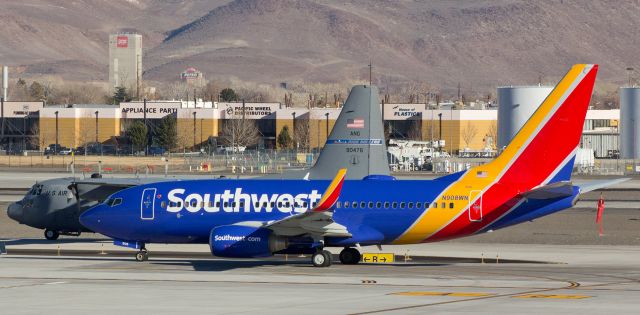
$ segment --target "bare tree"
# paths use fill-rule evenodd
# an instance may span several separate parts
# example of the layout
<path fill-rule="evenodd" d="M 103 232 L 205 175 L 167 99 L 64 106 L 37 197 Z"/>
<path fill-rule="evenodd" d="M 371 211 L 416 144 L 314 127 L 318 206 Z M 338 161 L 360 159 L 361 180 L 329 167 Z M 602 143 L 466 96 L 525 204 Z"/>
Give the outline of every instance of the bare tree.
<path fill-rule="evenodd" d="M 297 149 L 301 149 L 305 152 L 309 152 L 310 141 L 309 119 L 301 119 L 296 121 L 296 124 L 294 132 L 294 140 L 295 138 Z"/>
<path fill-rule="evenodd" d="M 462 136 L 463 140 L 465 143 L 465 148 L 469 148 L 471 143 L 472 143 L 474 138 L 477 136 L 478 130 L 476 126 L 469 121 L 467 121 L 467 123 L 465 127 L 462 131 Z"/>
<path fill-rule="evenodd" d="M 32 147 L 36 147 L 40 150 L 43 151 L 50 142 L 52 140 L 50 134 L 46 132 L 42 133 L 39 127 L 39 123 L 34 123 L 29 132 L 30 136 L 29 139 L 29 143 Z"/>
<path fill-rule="evenodd" d="M 237 147 L 242 146 L 247 147 L 255 145 L 259 142 L 261 135 L 255 122 L 252 120 L 234 118 L 224 120 L 221 132 L 221 140 L 225 145 Z"/>
<path fill-rule="evenodd" d="M 177 127 L 177 136 L 176 138 L 177 146 L 183 150 L 183 153 L 187 151 L 185 150 L 193 146 L 193 141 L 194 137 L 193 130 L 194 132 L 193 120 L 187 113 L 178 118 Z"/>
<path fill-rule="evenodd" d="M 485 140 L 485 144 L 486 143 L 493 149 L 496 149 L 497 143 L 497 134 L 498 132 L 497 127 L 497 123 L 496 121 L 492 121 L 490 126 L 489 129 L 487 137 L 488 139 Z M 489 143 L 486 142 L 491 142 Z"/>

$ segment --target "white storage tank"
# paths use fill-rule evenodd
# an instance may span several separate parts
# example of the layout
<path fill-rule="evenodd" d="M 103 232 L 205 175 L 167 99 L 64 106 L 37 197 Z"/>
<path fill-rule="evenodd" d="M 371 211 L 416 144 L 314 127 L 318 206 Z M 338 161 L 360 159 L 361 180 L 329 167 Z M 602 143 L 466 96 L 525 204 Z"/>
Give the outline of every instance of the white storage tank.
<path fill-rule="evenodd" d="M 510 86 L 508 87 L 498 87 L 497 91 L 498 101 L 497 143 L 497 148 L 500 150 L 508 145 L 516 134 L 550 93 L 554 87 L 546 86 Z"/>
<path fill-rule="evenodd" d="M 624 87 L 620 89 L 620 131 L 621 157 L 625 159 L 635 159 L 640 158 L 640 138 L 639 134 L 640 130 L 639 126 L 640 120 L 640 87 Z"/>

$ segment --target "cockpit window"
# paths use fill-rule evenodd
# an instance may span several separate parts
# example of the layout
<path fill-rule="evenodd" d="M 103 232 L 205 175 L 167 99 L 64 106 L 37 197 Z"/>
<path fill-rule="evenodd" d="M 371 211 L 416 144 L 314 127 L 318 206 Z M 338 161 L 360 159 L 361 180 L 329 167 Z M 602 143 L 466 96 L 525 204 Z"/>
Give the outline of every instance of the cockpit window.
<path fill-rule="evenodd" d="M 122 198 L 110 198 L 105 202 L 108 206 L 112 207 L 120 205 L 122 202 Z"/>

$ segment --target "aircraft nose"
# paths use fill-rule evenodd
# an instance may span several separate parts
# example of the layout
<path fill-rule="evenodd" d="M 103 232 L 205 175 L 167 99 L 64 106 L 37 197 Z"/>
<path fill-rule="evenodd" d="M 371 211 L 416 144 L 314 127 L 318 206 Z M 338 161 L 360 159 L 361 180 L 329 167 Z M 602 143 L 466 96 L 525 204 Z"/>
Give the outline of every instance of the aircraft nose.
<path fill-rule="evenodd" d="M 90 230 L 97 232 L 100 232 L 100 227 L 102 219 L 102 210 L 101 212 L 102 205 L 99 205 L 89 209 L 80 215 L 79 220 L 81 224 Z"/>
<path fill-rule="evenodd" d="M 8 208 L 7 211 L 7 215 L 12 219 L 20 223 L 23 217 L 23 206 L 17 203 L 11 203 Z"/>

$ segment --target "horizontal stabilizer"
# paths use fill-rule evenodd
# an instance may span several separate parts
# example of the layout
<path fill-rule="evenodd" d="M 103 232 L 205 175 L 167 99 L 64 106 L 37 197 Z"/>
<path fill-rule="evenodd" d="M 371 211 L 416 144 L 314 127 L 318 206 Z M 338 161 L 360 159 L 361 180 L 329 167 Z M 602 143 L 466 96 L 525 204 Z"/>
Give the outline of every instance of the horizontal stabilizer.
<path fill-rule="evenodd" d="M 551 199 L 572 196 L 573 194 L 573 183 L 566 181 L 558 182 L 551 184 L 538 187 L 531 190 L 527 192 L 520 194 L 524 197 L 528 199 L 538 199 L 536 200 Z"/>
<path fill-rule="evenodd" d="M 630 178 L 618 178 L 620 179 L 602 180 L 596 180 L 590 181 L 580 184 L 577 185 L 580 189 L 581 194 L 585 193 L 610 186 L 624 182 L 630 180 Z"/>

